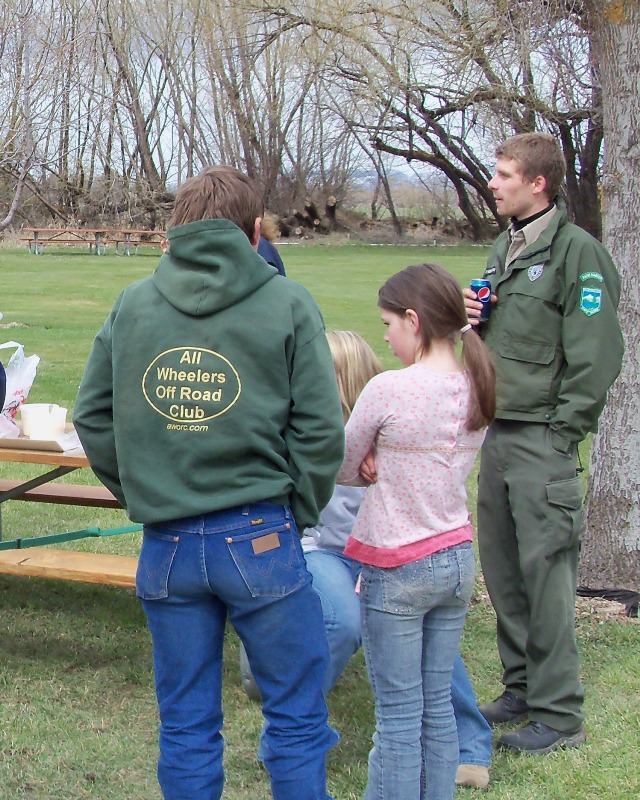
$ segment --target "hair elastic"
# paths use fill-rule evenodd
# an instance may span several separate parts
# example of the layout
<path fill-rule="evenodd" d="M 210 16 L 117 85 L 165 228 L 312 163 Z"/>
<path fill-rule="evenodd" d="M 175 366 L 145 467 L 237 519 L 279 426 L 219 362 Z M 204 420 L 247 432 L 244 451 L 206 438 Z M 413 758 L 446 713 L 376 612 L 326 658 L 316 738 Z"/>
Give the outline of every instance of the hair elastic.
<path fill-rule="evenodd" d="M 461 335 L 468 331 L 472 329 L 472 325 L 469 323 L 468 323 L 460 329 L 460 335 Z"/>

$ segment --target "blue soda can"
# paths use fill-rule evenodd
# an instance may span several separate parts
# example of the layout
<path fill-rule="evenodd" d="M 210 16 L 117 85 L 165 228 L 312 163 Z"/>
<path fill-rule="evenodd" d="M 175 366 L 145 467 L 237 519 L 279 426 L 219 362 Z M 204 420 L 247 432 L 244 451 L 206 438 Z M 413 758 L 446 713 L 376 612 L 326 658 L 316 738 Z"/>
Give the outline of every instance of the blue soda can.
<path fill-rule="evenodd" d="M 483 307 L 479 317 L 480 322 L 485 322 L 489 319 L 491 311 L 491 284 L 489 280 L 481 279 L 473 279 L 470 283 L 470 289 L 476 293 L 478 301 L 482 303 Z"/>

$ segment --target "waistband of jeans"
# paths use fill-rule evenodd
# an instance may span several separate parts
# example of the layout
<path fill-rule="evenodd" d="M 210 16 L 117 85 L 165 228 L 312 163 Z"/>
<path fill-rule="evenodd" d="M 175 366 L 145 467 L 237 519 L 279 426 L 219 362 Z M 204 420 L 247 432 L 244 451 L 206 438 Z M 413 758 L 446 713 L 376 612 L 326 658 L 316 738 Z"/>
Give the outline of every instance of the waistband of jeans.
<path fill-rule="evenodd" d="M 155 529 L 170 529 L 177 532 L 210 533 L 220 533 L 246 525 L 262 526 L 276 523 L 283 520 L 292 520 L 292 515 L 290 507 L 267 502 L 246 504 L 183 518 L 151 524 L 147 526 Z"/>

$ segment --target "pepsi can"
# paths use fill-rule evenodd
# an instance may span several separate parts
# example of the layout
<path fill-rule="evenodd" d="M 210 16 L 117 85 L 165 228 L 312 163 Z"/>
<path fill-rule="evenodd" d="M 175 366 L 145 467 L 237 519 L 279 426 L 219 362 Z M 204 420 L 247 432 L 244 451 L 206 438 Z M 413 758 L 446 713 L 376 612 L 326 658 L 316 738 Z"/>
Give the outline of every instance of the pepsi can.
<path fill-rule="evenodd" d="M 478 301 L 482 303 L 483 307 L 479 317 L 480 322 L 485 322 L 489 319 L 491 311 L 491 284 L 489 280 L 481 279 L 473 279 L 470 283 L 470 289 L 476 293 Z"/>

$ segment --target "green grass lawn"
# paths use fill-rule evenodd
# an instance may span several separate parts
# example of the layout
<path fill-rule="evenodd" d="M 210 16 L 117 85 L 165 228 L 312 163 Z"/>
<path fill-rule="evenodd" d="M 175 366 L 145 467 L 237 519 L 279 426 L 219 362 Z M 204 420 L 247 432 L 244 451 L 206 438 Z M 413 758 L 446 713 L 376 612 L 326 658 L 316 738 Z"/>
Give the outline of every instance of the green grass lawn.
<path fill-rule="evenodd" d="M 155 777 L 157 725 L 149 638 L 141 609 L 132 591 L 67 582 L 0 576 L 0 800 L 161 800 Z M 588 743 L 581 749 L 540 758 L 495 755 L 490 790 L 482 795 L 493 800 L 635 800 L 640 794 L 637 748 L 640 725 L 640 650 L 637 621 L 604 618 L 585 609 L 579 616 L 578 627 L 585 683 Z M 0 299 L 3 341 L 16 340 L 42 359 L 29 400 L 55 402 L 71 407 L 94 334 L 123 286 L 152 272 L 158 255 L 96 257 L 74 250 L 52 250 L 40 257 L 9 249 L 0 249 L 3 290 Z M 388 352 L 376 307 L 377 289 L 387 276 L 409 264 L 427 260 L 442 263 L 464 283 L 480 275 L 487 250 L 475 247 L 327 246 L 290 245 L 281 249 L 290 276 L 302 282 L 319 301 L 328 327 L 355 329 L 368 339 L 389 368 L 396 365 Z M 372 726 L 372 701 L 361 653 L 357 654 L 329 699 L 332 722 L 343 738 L 328 760 L 330 790 L 337 800 L 362 798 Z M 261 720 L 260 708 L 246 698 L 240 686 L 237 637 L 229 630 L 225 661 L 226 795 L 233 800 L 262 800 L 270 797 L 267 777 L 254 760 Z M 27 536 L 97 524 L 106 527 L 127 522 L 121 512 L 9 502 L 3 512 L 4 537 Z M 463 651 L 467 665 L 482 700 L 501 692 L 493 616 L 480 582 L 464 633 Z M 137 554 L 139 536 L 129 535 L 67 546 Z M 39 470 L 35 467 L 0 464 L 0 477 L 25 477 Z M 473 797 L 481 793 L 459 788 L 457 798 Z M 94 481 L 91 472 L 70 479 Z M 469 481 L 470 503 L 474 504 L 473 478 Z"/>

